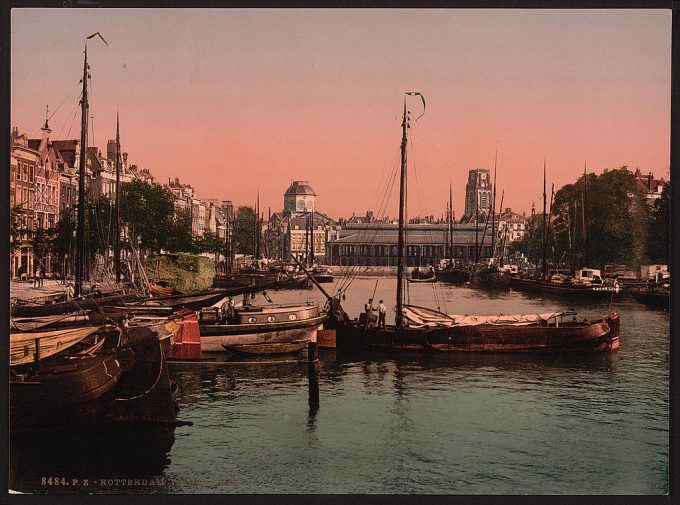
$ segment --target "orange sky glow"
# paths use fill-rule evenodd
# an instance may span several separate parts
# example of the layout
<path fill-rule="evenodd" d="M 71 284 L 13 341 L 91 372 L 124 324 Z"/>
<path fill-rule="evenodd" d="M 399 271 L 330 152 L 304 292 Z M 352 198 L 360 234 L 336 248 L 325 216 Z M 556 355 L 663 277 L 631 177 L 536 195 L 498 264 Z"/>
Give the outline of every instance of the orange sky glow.
<path fill-rule="evenodd" d="M 529 213 L 532 202 L 541 207 L 543 158 L 547 159 L 548 181 L 557 187 L 576 180 L 586 163 L 593 173 L 623 165 L 669 178 L 671 10 L 484 10 L 104 9 L 14 9 L 12 13 L 11 84 L 11 126 L 39 138 L 47 103 L 54 114 L 50 121 L 53 139 L 79 138 L 79 85 L 85 36 L 100 30 L 110 46 L 93 39 L 87 44 L 92 76 L 91 114 L 94 118 L 90 141 L 106 152 L 106 140 L 115 136 L 116 112 L 120 112 L 122 148 L 134 164 L 149 169 L 161 183 L 175 177 L 194 186 L 201 198 L 232 199 L 236 205 L 253 205 L 259 188 L 261 209 L 282 210 L 283 193 L 292 180 L 307 180 L 318 194 L 318 210 L 336 218 L 377 211 L 384 186 L 399 157 L 400 119 L 405 91 L 419 91 L 426 97 L 426 115 L 412 124 L 410 160 L 416 165 L 410 176 L 409 214 L 444 216 L 451 180 L 456 217 L 461 217 L 468 169 L 492 168 L 498 151 L 498 199 L 505 190 L 504 206 Z M 409 108 L 417 117 L 423 108 L 418 97 L 409 97 Z M 395 216 L 398 190 L 395 186 L 387 213 Z"/>

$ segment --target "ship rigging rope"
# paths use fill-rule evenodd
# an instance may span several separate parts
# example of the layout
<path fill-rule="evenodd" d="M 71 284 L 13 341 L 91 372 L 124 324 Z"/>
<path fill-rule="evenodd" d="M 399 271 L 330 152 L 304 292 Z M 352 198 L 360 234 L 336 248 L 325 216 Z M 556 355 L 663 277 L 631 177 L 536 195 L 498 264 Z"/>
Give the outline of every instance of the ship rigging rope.
<path fill-rule="evenodd" d="M 152 386 L 142 393 L 129 397 L 125 398 L 119 397 L 114 398 L 114 401 L 128 401 L 137 399 L 148 394 L 155 388 L 159 381 L 162 375 L 163 365 L 165 361 L 163 357 L 163 352 L 161 344 L 159 338 L 158 341 L 159 352 L 162 358 L 158 360 L 158 374 Z M 135 361 L 136 359 L 136 353 L 134 353 L 134 350 L 130 349 L 135 355 Z"/>
<path fill-rule="evenodd" d="M 366 241 L 372 248 L 378 233 L 381 231 L 384 219 L 384 213 L 389 202 L 390 196 L 393 190 L 394 184 L 398 170 L 398 157 L 391 172 L 388 175 L 384 190 L 377 194 L 382 195 L 378 204 L 377 219 L 379 219 L 378 225 L 374 231 L 364 227 L 358 234 L 357 243 L 362 244 Z M 358 275 L 361 269 L 361 265 L 351 265 L 349 260 L 342 270 L 340 281 L 336 286 L 335 293 L 339 294 L 347 290 L 353 281 Z"/>
<path fill-rule="evenodd" d="M 448 170 L 449 174 L 452 174 L 457 183 L 461 190 L 465 190 L 466 186 L 458 177 L 446 160 L 436 147 L 435 145 L 429 137 L 423 133 L 423 137 L 427 140 L 437 155 L 444 164 Z"/>
<path fill-rule="evenodd" d="M 71 90 L 69 90 L 63 100 L 58 107 L 54 110 L 52 114 L 46 118 L 46 121 L 49 121 L 57 112 L 62 106 L 71 96 L 74 90 L 81 84 L 81 80 L 78 80 Z M 42 128 L 36 128 L 30 131 L 30 135 L 33 137 L 37 136 Z"/>
<path fill-rule="evenodd" d="M 382 229 L 384 213 L 394 186 L 397 170 L 395 165 L 384 192 L 377 213 L 379 217 L 378 225 L 374 231 L 366 228 L 360 231 L 357 243 L 367 243 L 367 247 L 373 247 L 378 234 Z M 354 280 L 359 274 L 361 269 L 361 265 L 350 265 L 348 261 L 347 270 L 347 275 L 340 287 L 335 290 L 339 293 L 346 291 Z"/>
<path fill-rule="evenodd" d="M 420 183 L 418 177 L 417 165 L 414 161 L 412 164 L 415 181 L 416 193 L 418 197 L 419 209 L 419 214 L 425 216 L 424 200 Z M 439 311 L 443 301 L 444 308 L 446 312 L 446 303 L 441 286 L 436 282 L 431 282 L 434 300 Z M 431 252 L 436 256 L 436 243 L 432 235 L 426 232 L 426 245 L 431 248 Z M 411 159 L 415 159 L 415 136 L 412 131 L 410 138 L 410 155 Z M 411 303 L 410 296 L 410 285 L 406 281 L 406 290 L 408 303 Z M 405 224 L 405 248 L 408 241 L 408 228 Z M 408 197 L 405 203 L 405 212 L 408 207 Z M 409 186 L 407 184 L 406 192 L 408 193 Z M 404 222 L 408 222 L 407 217 Z M 421 256 L 417 257 L 420 261 Z"/>
<path fill-rule="evenodd" d="M 366 247 L 373 247 L 378 234 L 382 230 L 383 222 L 383 218 L 386 207 L 394 185 L 394 181 L 396 177 L 396 169 L 393 175 L 388 182 L 389 186 L 386 190 L 381 203 L 378 209 L 378 214 L 379 218 L 378 225 L 375 230 L 365 229 L 360 232 L 358 242 L 366 245 Z M 342 289 L 342 291 L 346 291 L 352 283 L 355 278 L 359 275 L 362 265 L 348 265 L 350 272 Z"/>
<path fill-rule="evenodd" d="M 387 174 L 388 176 L 385 187 L 383 191 L 378 191 L 376 195 L 382 195 L 380 201 L 376 203 L 378 207 L 376 215 L 378 220 L 378 225 L 376 229 L 372 230 L 365 228 L 360 231 L 356 243 L 368 242 L 369 247 L 373 245 L 378 234 L 382 229 L 384 222 L 384 216 L 394 185 L 399 166 L 400 154 L 396 153 L 392 170 Z M 359 275 L 362 265 L 351 265 L 348 260 L 344 275 L 348 276 L 339 291 L 346 291 L 355 278 Z"/>
<path fill-rule="evenodd" d="M 110 242 L 112 214 L 112 208 L 109 209 L 109 224 L 106 238 L 104 238 L 104 227 L 99 218 L 98 204 L 95 200 L 94 204 L 95 222 L 95 231 L 98 235 L 101 243 L 106 246 L 106 250 L 108 253 Z M 59 213 L 58 205 L 50 204 L 48 196 L 44 195 L 49 187 L 48 184 L 52 181 L 53 171 L 56 175 L 56 171 L 52 170 L 44 185 L 45 186 L 34 185 L 37 189 L 37 193 L 39 194 L 41 203 L 45 204 L 48 209 Z M 82 79 L 77 82 L 57 108 L 48 119 L 52 118 L 72 94 L 74 89 L 82 83 Z M 81 106 L 77 101 L 74 108 L 74 113 L 67 133 L 67 137 L 69 136 L 77 114 Z M 92 127 L 92 146 L 95 141 L 94 132 L 94 120 L 91 116 L 90 120 Z M 93 95 L 92 90 L 93 90 L 91 77 L 88 77 L 90 81 L 90 99 Z M 39 257 L 38 262 L 45 269 L 45 265 Z M 75 300 L 72 302 L 77 306 L 79 310 L 83 310 Z M 132 173 L 136 179 L 141 180 L 134 171 Z M 72 239 L 69 242 L 69 249 L 72 249 Z M 96 306 L 101 310 L 101 306 L 93 300 Z M 38 297 L 30 300 L 36 300 L 45 297 Z M 80 97 L 82 101 L 83 95 L 81 90 Z M 63 129 L 63 124 L 58 135 L 58 137 Z M 104 281 L 111 285 L 105 277 Z M 61 285 L 61 289 L 65 292 L 65 288 Z M 84 237 L 87 238 L 87 231 Z M 118 291 L 113 293 L 118 295 Z M 124 300 L 121 296 L 121 302 Z M 22 204 L 27 203 L 22 201 Z M 110 201 L 110 206 L 113 204 Z M 86 220 L 86 226 L 88 224 Z M 106 256 L 105 261 L 106 264 Z"/>
<path fill-rule="evenodd" d="M 76 103 L 74 107 L 74 113 L 66 135 L 67 139 L 70 135 L 72 128 L 75 123 L 75 119 L 77 115 L 80 108 L 79 103 Z M 61 128 L 58 136 L 61 136 L 61 131 L 63 130 L 63 126 L 62 125 L 62 130 Z M 80 95 L 80 99 L 82 99 L 82 92 Z M 75 166 L 75 161 L 74 164 Z"/>
<path fill-rule="evenodd" d="M 76 307 L 79 311 L 83 312 L 87 312 L 87 309 L 83 308 L 78 302 L 78 299 L 74 297 L 71 301 Z M 79 298 L 83 299 L 88 298 L 92 300 L 101 313 L 102 308 L 91 295 L 85 295 Z M 38 263 L 46 270 L 46 266 L 39 257 L 37 259 Z M 29 301 L 43 299 L 46 297 L 37 297 L 30 299 L 26 299 L 26 301 Z M 65 291 L 64 286 L 57 284 L 64 293 Z M 67 317 L 73 314 L 68 314 L 64 316 Z M 58 319 L 58 321 L 62 319 Z"/>
<path fill-rule="evenodd" d="M 64 99 L 52 113 L 50 116 L 46 118 L 46 122 L 50 120 L 59 110 L 70 97 L 74 90 L 81 84 L 80 80 L 76 82 L 76 83 L 68 92 Z"/>
<path fill-rule="evenodd" d="M 342 267 L 340 278 L 341 282 L 336 285 L 336 292 L 339 293 L 347 289 L 349 281 L 350 283 L 353 272 L 353 264 L 351 266 L 348 258 L 347 264 Z M 388 177 L 386 182 L 385 191 L 386 193 L 392 179 L 395 177 L 396 164 L 391 173 L 387 173 Z M 364 228 L 358 232 L 358 238 L 357 242 L 362 242 L 366 234 L 370 233 Z M 378 192 L 377 194 L 379 195 L 384 192 Z M 382 188 L 382 183 L 378 186 Z"/>
<path fill-rule="evenodd" d="M 80 104 L 78 100 L 74 104 L 73 109 L 73 113 L 66 137 L 68 138 L 70 135 L 71 130 L 78 112 L 80 108 Z M 57 138 L 60 138 L 63 130 L 66 123 L 64 122 L 63 122 L 57 135 Z M 82 100 L 82 90 L 79 96 Z"/>

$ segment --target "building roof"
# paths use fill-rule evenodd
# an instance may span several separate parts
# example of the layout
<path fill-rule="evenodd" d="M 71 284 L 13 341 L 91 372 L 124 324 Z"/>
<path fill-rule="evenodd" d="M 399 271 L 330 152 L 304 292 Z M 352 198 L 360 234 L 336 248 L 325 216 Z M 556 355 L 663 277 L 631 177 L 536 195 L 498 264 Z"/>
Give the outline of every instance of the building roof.
<path fill-rule="evenodd" d="M 285 195 L 305 195 L 316 196 L 316 194 L 307 181 L 293 181 L 288 189 L 286 190 Z"/>
<path fill-rule="evenodd" d="M 75 166 L 77 147 L 79 141 L 75 139 L 71 139 L 69 140 L 53 140 L 52 144 L 56 150 L 60 153 L 64 161 L 70 168 Z"/>
<path fill-rule="evenodd" d="M 398 231 L 396 228 L 388 229 L 356 232 L 333 241 L 331 243 L 356 245 L 371 244 L 384 244 L 397 245 L 398 237 Z M 428 230 L 408 230 L 406 234 L 406 245 L 445 245 L 447 242 L 447 234 L 445 230 L 433 228 Z M 467 246 L 475 244 L 475 235 L 474 228 L 470 230 L 454 230 L 453 239 L 453 247 L 462 245 Z M 491 245 L 491 239 L 488 229 L 485 240 L 485 245 Z M 483 233 L 481 228 L 477 239 L 481 242 Z"/>
<path fill-rule="evenodd" d="M 297 225 L 301 228 L 306 227 L 308 213 L 297 212 L 299 213 L 291 213 L 290 218 L 290 224 L 293 226 Z M 320 224 L 325 225 L 332 223 L 331 218 L 319 212 L 315 211 L 313 217 L 315 226 Z"/>
<path fill-rule="evenodd" d="M 662 187 L 665 183 L 663 177 L 659 179 L 654 178 L 652 171 L 647 174 L 642 174 L 638 167 L 635 172 L 636 181 L 640 189 L 644 192 L 659 192 Z"/>

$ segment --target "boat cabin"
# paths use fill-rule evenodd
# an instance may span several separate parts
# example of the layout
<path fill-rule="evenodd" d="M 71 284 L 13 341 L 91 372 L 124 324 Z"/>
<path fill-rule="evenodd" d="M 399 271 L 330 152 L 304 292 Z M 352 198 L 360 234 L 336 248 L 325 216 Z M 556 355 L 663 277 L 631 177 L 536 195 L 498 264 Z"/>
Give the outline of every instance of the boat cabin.
<path fill-rule="evenodd" d="M 575 279 L 580 282 L 584 283 L 597 284 L 602 284 L 603 282 L 601 274 L 601 271 L 597 269 L 584 268 L 576 271 Z"/>
<path fill-rule="evenodd" d="M 316 303 L 308 302 L 304 304 L 272 305 L 241 307 L 229 306 L 229 302 L 224 300 L 212 306 L 201 308 L 199 315 L 200 324 L 222 324 L 226 323 L 237 324 L 266 324 L 302 321 L 320 316 L 320 309 Z"/>

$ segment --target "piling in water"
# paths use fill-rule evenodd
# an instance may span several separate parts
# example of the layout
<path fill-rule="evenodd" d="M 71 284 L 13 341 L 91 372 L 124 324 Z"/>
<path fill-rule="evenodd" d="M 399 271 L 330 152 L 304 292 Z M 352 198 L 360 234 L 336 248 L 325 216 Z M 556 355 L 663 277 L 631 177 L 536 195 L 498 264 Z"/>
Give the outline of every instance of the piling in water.
<path fill-rule="evenodd" d="M 310 407 L 319 407 L 319 364 L 317 343 L 312 341 L 308 342 L 308 369 L 309 391 L 309 403 Z"/>

